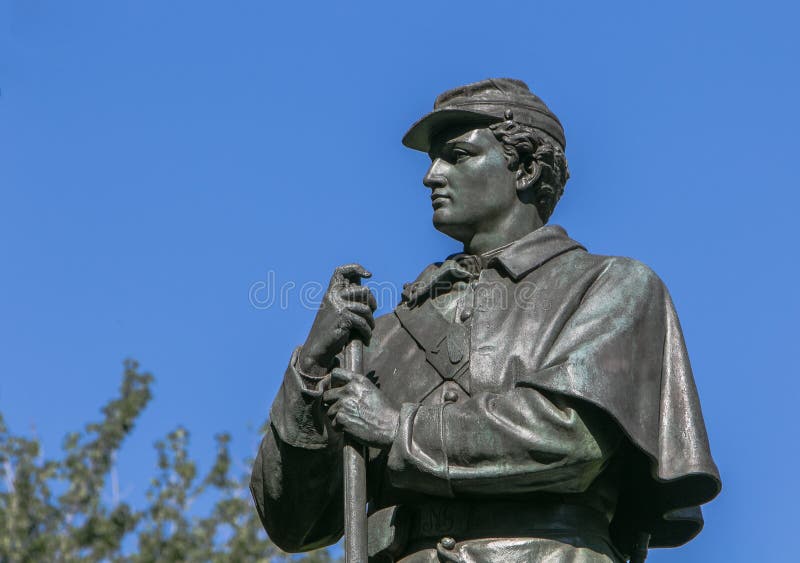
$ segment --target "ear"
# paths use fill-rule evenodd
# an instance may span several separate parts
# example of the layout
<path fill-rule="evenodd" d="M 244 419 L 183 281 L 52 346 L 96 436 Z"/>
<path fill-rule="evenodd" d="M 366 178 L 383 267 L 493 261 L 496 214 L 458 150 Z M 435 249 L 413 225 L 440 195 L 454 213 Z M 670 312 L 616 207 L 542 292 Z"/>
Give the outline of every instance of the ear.
<path fill-rule="evenodd" d="M 516 174 L 516 188 L 519 193 L 523 192 L 532 187 L 540 177 L 541 171 L 541 167 L 538 162 L 534 160 L 530 160 L 529 162 L 520 164 Z"/>

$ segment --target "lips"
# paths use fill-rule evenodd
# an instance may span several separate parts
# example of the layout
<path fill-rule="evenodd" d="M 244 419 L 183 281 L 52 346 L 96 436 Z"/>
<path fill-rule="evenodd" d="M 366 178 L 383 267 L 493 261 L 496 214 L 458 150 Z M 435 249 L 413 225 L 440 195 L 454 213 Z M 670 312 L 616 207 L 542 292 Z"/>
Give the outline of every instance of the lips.
<path fill-rule="evenodd" d="M 445 204 L 450 198 L 449 196 L 443 193 L 435 193 L 435 192 L 431 194 L 432 207 L 435 209 Z"/>

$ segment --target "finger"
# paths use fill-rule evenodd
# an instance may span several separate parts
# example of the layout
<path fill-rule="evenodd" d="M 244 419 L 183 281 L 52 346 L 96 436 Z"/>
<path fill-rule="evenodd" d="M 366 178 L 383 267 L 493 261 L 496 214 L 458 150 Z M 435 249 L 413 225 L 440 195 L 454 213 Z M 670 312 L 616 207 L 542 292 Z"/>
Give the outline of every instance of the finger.
<path fill-rule="evenodd" d="M 374 295 L 370 288 L 365 286 L 350 285 L 340 291 L 339 296 L 344 300 L 358 302 L 367 304 L 373 311 L 377 309 L 377 303 Z"/>
<path fill-rule="evenodd" d="M 322 401 L 326 404 L 330 404 L 335 402 L 342 398 L 345 392 L 344 387 L 335 387 L 324 392 L 322 396 Z"/>
<path fill-rule="evenodd" d="M 333 404 L 329 409 L 328 407 L 327 413 L 328 417 L 332 420 L 337 416 L 341 407 L 341 404 L 342 403 L 338 402 Z"/>
<path fill-rule="evenodd" d="M 356 263 L 352 263 L 337 267 L 334 272 L 333 276 L 333 280 L 340 284 L 344 282 L 358 283 L 361 278 L 369 278 L 372 274 L 362 266 Z"/>
<path fill-rule="evenodd" d="M 364 342 L 369 342 L 371 336 L 372 328 L 367 320 L 360 316 L 348 310 L 347 310 L 342 314 L 349 322 L 351 327 L 351 331 L 358 334 Z M 373 320 L 371 324 L 375 324 Z"/>
<path fill-rule="evenodd" d="M 334 368 L 331 372 L 331 379 L 333 387 L 337 389 L 349 382 L 358 376 L 355 372 L 342 368 Z"/>
<path fill-rule="evenodd" d="M 346 306 L 346 310 L 360 317 L 365 320 L 371 329 L 375 326 L 374 322 L 374 318 L 372 313 L 372 309 L 367 305 L 362 303 L 351 303 Z"/>

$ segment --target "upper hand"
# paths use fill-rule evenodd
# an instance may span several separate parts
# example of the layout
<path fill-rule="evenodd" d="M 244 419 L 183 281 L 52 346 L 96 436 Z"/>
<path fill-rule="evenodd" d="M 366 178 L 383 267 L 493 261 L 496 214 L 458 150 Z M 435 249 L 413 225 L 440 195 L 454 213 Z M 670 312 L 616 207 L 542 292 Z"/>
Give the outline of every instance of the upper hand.
<path fill-rule="evenodd" d="M 323 393 L 323 403 L 328 405 L 327 415 L 331 418 L 335 428 L 342 430 L 360 442 L 373 447 L 386 447 L 392 444 L 398 432 L 399 412 L 386 398 L 384 394 L 365 376 L 345 369 L 337 368 L 332 370 L 330 378 L 331 387 Z"/>
<path fill-rule="evenodd" d="M 340 353 L 351 338 L 358 337 L 365 343 L 369 343 L 374 325 L 373 313 L 377 306 L 375 298 L 370 289 L 358 284 L 359 278 L 368 278 L 372 275 L 357 263 L 336 267 L 307 339 L 301 350 L 299 358 L 299 368 L 307 374 L 321 376 L 326 373 L 336 355 Z"/>

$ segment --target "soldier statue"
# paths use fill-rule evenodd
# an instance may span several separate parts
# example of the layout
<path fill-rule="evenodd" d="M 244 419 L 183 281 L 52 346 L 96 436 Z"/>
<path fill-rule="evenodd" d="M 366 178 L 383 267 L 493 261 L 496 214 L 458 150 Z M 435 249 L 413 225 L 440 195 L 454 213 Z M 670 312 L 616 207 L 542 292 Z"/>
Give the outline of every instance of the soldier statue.
<path fill-rule="evenodd" d="M 271 539 L 282 549 L 297 553 L 338 542 L 343 532 L 342 448 L 345 435 L 366 446 L 369 560 L 375 562 L 620 562 L 643 557 L 647 547 L 675 547 L 692 539 L 702 528 L 700 505 L 714 498 L 722 486 L 712 457 L 680 325 L 666 287 L 648 267 L 632 259 L 591 254 L 560 226 L 547 224 L 568 179 L 565 132 L 556 116 L 522 81 L 498 77 L 449 90 L 437 97 L 433 111 L 414 124 L 403 139 L 404 146 L 428 153 L 432 162 L 422 181 L 429 188 L 435 229 L 463 244 L 463 251 L 427 267 L 403 292 L 401 301 L 392 312 L 373 320 L 376 303 L 371 291 L 357 282 L 370 274 L 356 263 L 336 268 L 305 343 L 293 352 L 270 413 L 270 423 L 253 468 L 251 488 L 262 521 Z M 363 374 L 344 368 L 341 352 L 353 337 L 364 341 Z"/>

